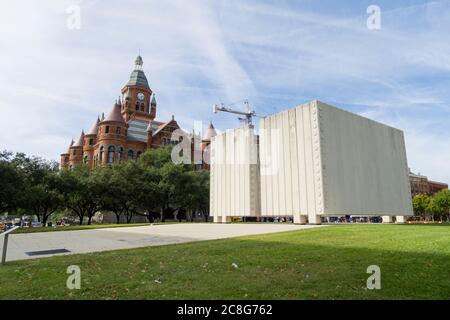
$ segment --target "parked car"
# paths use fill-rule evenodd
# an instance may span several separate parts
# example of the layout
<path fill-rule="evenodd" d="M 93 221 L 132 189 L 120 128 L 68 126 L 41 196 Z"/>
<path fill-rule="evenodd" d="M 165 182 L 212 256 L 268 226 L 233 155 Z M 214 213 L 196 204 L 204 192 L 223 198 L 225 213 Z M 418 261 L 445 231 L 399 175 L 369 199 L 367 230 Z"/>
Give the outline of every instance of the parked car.
<path fill-rule="evenodd" d="M 32 222 L 31 225 L 33 227 L 42 227 L 43 226 L 41 222 Z"/>

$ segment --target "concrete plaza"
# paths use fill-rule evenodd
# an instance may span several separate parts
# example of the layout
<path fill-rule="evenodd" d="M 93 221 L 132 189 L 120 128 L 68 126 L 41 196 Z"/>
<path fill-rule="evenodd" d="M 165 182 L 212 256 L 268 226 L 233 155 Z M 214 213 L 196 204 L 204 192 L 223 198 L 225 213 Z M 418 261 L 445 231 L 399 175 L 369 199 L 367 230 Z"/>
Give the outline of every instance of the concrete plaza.
<path fill-rule="evenodd" d="M 62 231 L 22 234 L 12 234 L 9 240 L 7 261 L 41 258 L 56 255 L 85 253 L 163 245 L 208 240 L 229 238 L 241 236 L 264 234 L 313 228 L 319 226 L 284 224 L 237 224 L 187 223 L 183 224 L 153 225 L 147 226 L 71 231 Z M 42 251 L 69 251 L 64 253 L 49 253 L 41 254 Z"/>

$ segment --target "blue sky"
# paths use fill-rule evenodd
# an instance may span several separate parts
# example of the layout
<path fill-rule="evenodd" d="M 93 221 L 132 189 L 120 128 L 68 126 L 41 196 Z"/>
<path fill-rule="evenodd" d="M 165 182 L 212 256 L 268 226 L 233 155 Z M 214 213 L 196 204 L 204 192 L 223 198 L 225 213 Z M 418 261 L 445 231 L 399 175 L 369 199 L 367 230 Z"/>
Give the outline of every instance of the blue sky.
<path fill-rule="evenodd" d="M 221 102 L 228 104 L 245 99 L 249 100 L 258 113 L 268 115 L 316 98 L 404 130 L 409 164 L 412 170 L 428 175 L 432 179 L 450 182 L 450 40 L 450 1 L 262 1 L 258 0 L 186 1 L 136 1 L 77 1 L 53 0 L 29 1 L 17 0 L 0 4 L 0 47 L 1 51 L 0 68 L 0 148 L 25 152 L 56 160 L 67 147 L 72 137 L 76 138 L 82 129 L 87 130 L 98 114 L 109 111 L 132 70 L 134 58 L 140 50 L 150 85 L 158 97 L 158 119 L 165 120 L 173 115 L 185 129 L 191 129 L 196 119 L 207 124 L 210 120 L 221 130 L 239 125 L 236 117 L 224 114 L 214 115 L 211 111 L 211 104 Z M 366 25 L 368 5 L 381 7 L 381 30 L 369 30 Z M 78 4 L 81 10 L 81 29 L 73 30 L 67 29 L 67 7 Z"/>

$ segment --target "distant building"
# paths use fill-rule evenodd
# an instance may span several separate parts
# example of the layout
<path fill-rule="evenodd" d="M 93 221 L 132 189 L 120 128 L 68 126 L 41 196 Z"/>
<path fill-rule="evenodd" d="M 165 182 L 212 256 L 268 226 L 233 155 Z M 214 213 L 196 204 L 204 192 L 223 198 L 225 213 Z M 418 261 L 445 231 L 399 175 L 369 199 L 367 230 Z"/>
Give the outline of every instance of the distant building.
<path fill-rule="evenodd" d="M 429 192 L 430 194 L 434 194 L 440 192 L 440 191 L 448 189 L 448 184 L 443 183 L 439 182 L 437 182 L 429 180 Z"/>
<path fill-rule="evenodd" d="M 143 60 L 139 55 L 135 61 L 135 66 L 126 85 L 121 89 L 121 96 L 114 104 L 108 115 L 97 118 L 87 132 L 82 131 L 78 140 L 71 142 L 67 151 L 61 155 L 60 168 L 72 168 L 83 163 L 91 167 L 102 165 L 109 165 L 118 161 L 137 159 L 145 150 L 157 148 L 164 145 L 174 145 L 180 143 L 183 137 L 173 138 L 172 133 L 180 128 L 174 117 L 167 121 L 155 121 L 156 116 L 157 104 L 155 96 L 149 85 L 143 69 Z M 211 123 L 201 141 L 200 151 L 209 145 L 211 139 L 216 133 Z M 199 162 L 198 169 L 208 169 L 209 165 Z"/>
<path fill-rule="evenodd" d="M 448 184 L 429 180 L 426 176 L 420 174 L 415 174 L 410 171 L 409 176 L 411 187 L 411 192 L 412 196 L 419 194 L 424 194 L 431 195 L 436 193 L 442 190 L 448 189 Z"/>

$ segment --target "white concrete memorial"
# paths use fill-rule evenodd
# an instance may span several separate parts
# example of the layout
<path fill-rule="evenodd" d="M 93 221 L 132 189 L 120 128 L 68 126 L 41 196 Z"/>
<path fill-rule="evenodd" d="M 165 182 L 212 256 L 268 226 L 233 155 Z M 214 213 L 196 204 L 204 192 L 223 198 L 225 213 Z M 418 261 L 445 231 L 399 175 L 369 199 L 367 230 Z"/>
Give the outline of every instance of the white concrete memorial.
<path fill-rule="evenodd" d="M 250 142 L 257 140 L 235 132 L 248 131 L 254 136 L 252 128 L 247 127 L 228 132 L 213 139 L 212 144 L 213 153 L 211 171 L 211 214 L 216 222 L 229 222 L 229 217 L 236 216 L 276 217 L 293 215 L 295 223 L 321 224 L 322 217 L 344 215 L 383 216 L 383 221 L 388 222 L 396 215 L 399 222 L 403 222 L 405 216 L 413 215 L 403 132 L 399 130 L 349 112 L 331 106 L 318 101 L 314 101 L 260 120 L 260 131 L 259 148 L 251 146 Z M 256 153 L 257 163 L 234 163 L 230 161 L 225 166 L 221 163 L 226 157 L 230 160 L 241 157 L 240 153 L 246 156 Z"/>

